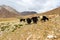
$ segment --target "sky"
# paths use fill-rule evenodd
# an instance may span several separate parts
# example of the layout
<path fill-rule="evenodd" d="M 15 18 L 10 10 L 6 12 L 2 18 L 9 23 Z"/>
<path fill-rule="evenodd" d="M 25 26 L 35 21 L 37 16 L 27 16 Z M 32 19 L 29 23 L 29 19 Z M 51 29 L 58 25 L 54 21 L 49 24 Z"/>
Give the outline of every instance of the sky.
<path fill-rule="evenodd" d="M 58 7 L 60 7 L 60 0 L 0 0 L 0 5 L 6 5 L 10 6 L 20 12 L 27 11 L 33 11 L 40 12 L 40 13 L 48 11 L 54 9 Z"/>

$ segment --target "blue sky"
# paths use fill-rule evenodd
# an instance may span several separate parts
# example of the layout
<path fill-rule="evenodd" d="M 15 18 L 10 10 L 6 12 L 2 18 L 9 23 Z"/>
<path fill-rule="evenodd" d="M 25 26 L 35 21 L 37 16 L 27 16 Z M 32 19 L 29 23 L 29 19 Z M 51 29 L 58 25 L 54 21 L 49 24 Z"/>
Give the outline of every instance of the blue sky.
<path fill-rule="evenodd" d="M 25 11 L 30 11 L 43 12 L 48 11 L 55 8 L 60 7 L 60 0 L 0 0 L 0 5 L 7 5 L 12 7 L 18 11 L 20 12 Z"/>

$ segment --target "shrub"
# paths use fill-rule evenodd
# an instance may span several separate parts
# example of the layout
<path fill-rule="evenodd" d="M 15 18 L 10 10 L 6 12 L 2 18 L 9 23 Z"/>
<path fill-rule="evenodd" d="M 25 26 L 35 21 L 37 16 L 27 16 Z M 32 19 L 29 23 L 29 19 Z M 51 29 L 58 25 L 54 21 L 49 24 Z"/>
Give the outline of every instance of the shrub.
<path fill-rule="evenodd" d="M 13 32 L 17 29 L 18 25 L 15 24 L 14 26 L 15 26 L 12 31 Z"/>
<path fill-rule="evenodd" d="M 20 28 L 20 26 L 24 26 L 21 24 L 17 24 L 19 25 L 14 25 L 15 27 Z"/>
<path fill-rule="evenodd" d="M 1 26 L 1 31 L 3 31 L 7 28 L 9 28 L 9 26 L 3 26 L 2 28 Z"/>
<path fill-rule="evenodd" d="M 18 25 L 13 25 L 16 27 L 18 27 Z"/>
<path fill-rule="evenodd" d="M 18 24 L 20 26 L 24 26 L 22 24 Z"/>
<path fill-rule="evenodd" d="M 18 24 L 18 28 L 19 28 L 24 25 L 21 24 Z"/>
<path fill-rule="evenodd" d="M 1 31 L 4 31 L 5 29 L 5 27 L 1 27 Z"/>

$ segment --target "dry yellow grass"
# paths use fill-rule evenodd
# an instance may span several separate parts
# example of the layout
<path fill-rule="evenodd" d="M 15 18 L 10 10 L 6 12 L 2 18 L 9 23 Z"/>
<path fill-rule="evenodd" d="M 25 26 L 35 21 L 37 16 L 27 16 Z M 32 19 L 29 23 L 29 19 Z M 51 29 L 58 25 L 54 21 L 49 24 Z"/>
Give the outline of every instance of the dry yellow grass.
<path fill-rule="evenodd" d="M 1 32 L 3 31 L 0 31 L 0 40 L 60 40 L 60 16 L 55 16 L 53 19 L 53 16 L 50 20 L 50 21 L 45 22 L 41 22 L 40 19 L 37 24 L 33 24 L 33 23 L 29 25 L 26 25 L 26 21 L 25 24 L 23 21 L 22 23 L 20 22 L 16 19 L 14 23 L 10 22 L 13 24 L 15 23 L 16 24 L 22 24 L 24 26 L 20 26 L 22 27 L 16 29 L 14 32 L 8 31 L 7 32 L 5 31 Z"/>
<path fill-rule="evenodd" d="M 0 21 L 10 21 L 17 20 L 19 18 L 0 18 Z"/>

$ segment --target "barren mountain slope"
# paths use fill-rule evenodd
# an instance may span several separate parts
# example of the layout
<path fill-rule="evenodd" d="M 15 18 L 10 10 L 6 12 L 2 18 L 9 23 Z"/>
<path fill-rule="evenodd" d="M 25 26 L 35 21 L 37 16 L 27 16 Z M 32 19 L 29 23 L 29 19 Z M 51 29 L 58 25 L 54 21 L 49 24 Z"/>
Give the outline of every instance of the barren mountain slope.
<path fill-rule="evenodd" d="M 52 10 L 41 14 L 39 15 L 48 15 L 59 14 L 60 16 L 60 7 L 57 8 Z"/>
<path fill-rule="evenodd" d="M 16 17 L 20 16 L 18 12 L 12 8 L 8 6 L 3 5 L 1 6 L 0 7 L 0 18 L 7 18 Z"/>

